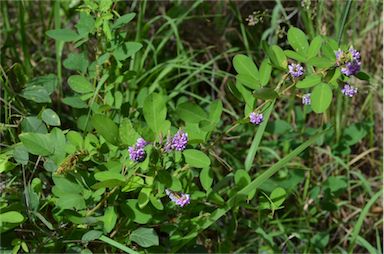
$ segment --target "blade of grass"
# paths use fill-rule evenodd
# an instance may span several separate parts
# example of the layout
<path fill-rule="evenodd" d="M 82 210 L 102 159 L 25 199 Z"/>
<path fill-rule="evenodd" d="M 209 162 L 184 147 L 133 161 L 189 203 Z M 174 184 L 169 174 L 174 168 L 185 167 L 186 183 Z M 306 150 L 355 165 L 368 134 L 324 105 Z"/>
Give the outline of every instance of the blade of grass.
<path fill-rule="evenodd" d="M 275 101 L 275 99 L 272 103 L 267 106 L 264 114 L 264 118 L 265 118 L 262 123 L 258 128 L 253 140 L 250 148 L 247 155 L 244 166 L 246 171 L 249 171 L 251 168 L 257 151 L 266 127 L 267 126 L 270 115 L 274 107 Z"/>
<path fill-rule="evenodd" d="M 57 77 L 58 83 L 57 89 L 58 101 L 60 101 L 62 93 L 62 67 L 61 63 L 62 55 L 62 51 L 64 46 L 64 42 L 60 40 L 55 40 L 56 59 L 57 71 Z M 55 29 L 60 29 L 61 25 L 60 8 L 60 0 L 56 0 L 54 3 L 54 19 Z"/>
<path fill-rule="evenodd" d="M 27 74 L 30 75 L 31 75 L 31 68 L 30 55 L 28 49 L 28 43 L 26 38 L 25 21 L 26 14 L 25 13 L 24 4 L 26 4 L 22 1 L 19 1 L 19 10 L 20 34 L 22 47 L 24 59 L 23 58 L 24 65 L 23 65 Z"/>
<path fill-rule="evenodd" d="M 341 19 L 341 23 L 339 25 L 338 30 L 338 34 L 337 39 L 339 46 L 340 44 L 342 39 L 343 33 L 347 19 L 351 6 L 352 2 L 352 0 L 347 0 L 345 3 Z"/>
<path fill-rule="evenodd" d="M 99 237 L 99 241 L 100 240 L 104 242 L 121 250 L 127 253 L 134 254 L 139 254 L 139 252 L 137 252 L 130 248 L 118 242 L 117 242 L 110 238 L 106 236 L 103 235 Z"/>
<path fill-rule="evenodd" d="M 227 201 L 227 206 L 223 208 L 219 208 L 212 212 L 208 218 L 204 218 L 196 224 L 196 228 L 192 230 L 180 240 L 180 244 L 174 247 L 171 251 L 174 253 L 194 238 L 201 232 L 209 227 L 219 219 L 241 200 L 246 199 L 250 191 L 253 191 L 259 187 L 268 179 L 280 169 L 285 166 L 288 162 L 297 156 L 316 141 L 322 135 L 329 130 L 329 128 L 315 135 L 308 140 L 302 144 L 289 154 L 275 164 L 255 179 L 249 184 L 242 189 L 235 195 Z"/>
<path fill-rule="evenodd" d="M 349 253 L 353 253 L 359 233 L 363 224 L 364 220 L 368 214 L 369 211 L 371 207 L 382 194 L 382 190 L 379 190 L 367 203 L 361 212 L 359 217 L 353 229 L 351 239 L 350 237 L 350 242 Z"/>

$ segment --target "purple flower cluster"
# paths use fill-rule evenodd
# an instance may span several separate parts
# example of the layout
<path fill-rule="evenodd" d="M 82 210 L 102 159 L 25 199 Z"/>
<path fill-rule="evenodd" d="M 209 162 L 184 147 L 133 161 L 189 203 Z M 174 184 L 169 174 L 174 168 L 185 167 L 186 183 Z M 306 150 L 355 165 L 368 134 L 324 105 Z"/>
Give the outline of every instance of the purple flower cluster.
<path fill-rule="evenodd" d="M 341 67 L 341 71 L 344 75 L 349 76 L 357 74 L 360 70 L 361 64 L 361 59 L 360 52 L 355 49 L 351 46 L 347 52 L 345 52 L 340 49 L 335 52 L 337 65 Z"/>
<path fill-rule="evenodd" d="M 168 136 L 166 143 L 164 147 L 164 151 L 169 152 L 172 150 L 181 151 L 185 150 L 186 147 L 188 142 L 188 134 L 183 131 L 184 130 L 180 130 L 172 137 Z"/>
<path fill-rule="evenodd" d="M 181 193 L 180 195 L 168 189 L 165 190 L 165 191 L 168 196 L 175 204 L 181 206 L 179 207 L 184 207 L 186 205 L 190 203 L 190 195 L 188 194 Z"/>
<path fill-rule="evenodd" d="M 299 64 L 295 64 L 293 63 L 288 66 L 289 70 L 289 74 L 290 73 L 292 77 L 297 78 L 303 75 L 304 73 L 304 68 Z"/>
<path fill-rule="evenodd" d="M 302 98 L 302 104 L 306 105 L 310 105 L 311 103 L 311 97 L 310 99 L 311 94 L 309 93 L 305 94 L 304 94 Z"/>
<path fill-rule="evenodd" d="M 259 113 L 251 112 L 249 118 L 250 118 L 250 122 L 253 124 L 258 125 L 263 121 L 263 114 Z"/>
<path fill-rule="evenodd" d="M 128 148 L 129 153 L 131 161 L 140 162 L 144 161 L 146 154 L 144 149 L 148 142 L 147 142 L 142 138 L 138 138 L 135 145 Z"/>
<path fill-rule="evenodd" d="M 342 92 L 345 96 L 352 97 L 357 93 L 357 88 L 354 87 L 349 85 L 350 84 L 346 83 L 341 91 L 342 91 Z"/>

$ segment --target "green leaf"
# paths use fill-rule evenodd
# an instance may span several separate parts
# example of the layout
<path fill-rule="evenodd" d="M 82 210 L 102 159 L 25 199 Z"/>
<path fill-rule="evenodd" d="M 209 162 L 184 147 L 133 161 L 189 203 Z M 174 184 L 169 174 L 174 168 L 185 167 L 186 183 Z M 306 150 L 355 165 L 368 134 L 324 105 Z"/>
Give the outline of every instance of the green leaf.
<path fill-rule="evenodd" d="M 259 86 L 260 84 L 260 76 L 257 67 L 251 58 L 247 56 L 239 54 L 240 55 L 236 55 L 233 59 L 233 63 L 234 67 L 238 74 L 244 75 L 252 77 L 252 79 L 256 81 L 257 82 L 253 85 L 255 86 Z"/>
<path fill-rule="evenodd" d="M 70 143 L 75 146 L 79 149 L 81 150 L 83 149 L 83 145 L 84 141 L 83 138 L 79 132 L 73 131 L 69 131 L 66 135 L 66 137 L 69 142 Z"/>
<path fill-rule="evenodd" d="M 23 90 L 21 96 L 29 100 L 33 101 L 37 103 L 49 103 L 51 102 L 50 93 L 42 86 L 29 86 L 24 89 Z"/>
<path fill-rule="evenodd" d="M 238 169 L 240 170 L 236 170 L 234 177 L 235 182 L 236 186 L 236 187 L 243 188 L 248 185 L 251 181 L 251 179 L 249 175 L 246 170 Z"/>
<path fill-rule="evenodd" d="M 27 150 L 24 145 L 21 144 L 16 146 L 13 152 L 13 156 L 16 162 L 22 165 L 27 165 L 29 160 L 29 155 Z"/>
<path fill-rule="evenodd" d="M 96 230 L 91 230 L 89 231 L 82 236 L 81 240 L 83 241 L 90 242 L 88 241 L 93 241 L 97 239 L 101 236 L 103 232 Z"/>
<path fill-rule="evenodd" d="M 54 151 L 54 145 L 51 141 L 51 140 L 48 134 L 34 133 L 23 133 L 19 135 L 19 137 L 23 144 L 27 149 L 29 153 L 36 155 L 46 156 L 52 154 Z"/>
<path fill-rule="evenodd" d="M 67 97 L 62 99 L 62 102 L 67 105 L 68 105 L 74 108 L 86 108 L 89 106 L 82 100 L 81 100 L 79 96 L 75 96 L 71 97 Z"/>
<path fill-rule="evenodd" d="M 328 245 L 329 239 L 330 238 L 328 233 L 324 232 L 320 232 L 322 233 L 318 233 L 313 236 L 310 241 L 313 245 L 320 249 L 323 249 Z"/>
<path fill-rule="evenodd" d="M 80 12 L 80 18 L 78 22 L 75 26 L 77 29 L 79 34 L 83 37 L 87 36 L 90 33 L 95 29 L 95 21 L 91 15 L 85 12 Z"/>
<path fill-rule="evenodd" d="M 280 47 L 276 45 L 272 45 L 271 48 L 271 54 L 272 56 L 271 61 L 272 59 L 277 62 L 273 63 L 278 67 L 285 70 L 286 69 L 288 64 L 286 56 L 284 53 L 284 52 Z"/>
<path fill-rule="evenodd" d="M 209 167 L 211 162 L 208 156 L 204 153 L 198 150 L 192 149 L 187 149 L 183 151 L 183 154 L 185 158 L 187 164 L 188 164 L 192 167 L 201 168 L 205 168 Z"/>
<path fill-rule="evenodd" d="M 74 76 L 70 76 L 68 80 L 68 83 L 72 90 L 78 93 L 89 93 L 93 92 L 94 88 L 93 90 L 91 83 L 84 77 L 80 75 L 72 75 Z"/>
<path fill-rule="evenodd" d="M 74 208 L 78 210 L 80 210 L 86 208 L 85 200 L 84 199 L 82 195 L 73 193 L 63 193 L 58 199 L 56 203 L 56 205 L 62 209 L 70 209 Z"/>
<path fill-rule="evenodd" d="M 296 85 L 297 88 L 302 88 L 300 89 L 308 88 L 312 87 L 320 83 L 321 83 L 321 76 L 317 75 L 308 75 L 310 76 L 306 76 L 303 80 L 299 81 Z"/>
<path fill-rule="evenodd" d="M 46 35 L 58 41 L 68 42 L 73 41 L 75 41 L 81 37 L 75 32 L 69 29 L 56 29 L 54 30 L 50 30 L 46 32 Z"/>
<path fill-rule="evenodd" d="M 98 172 L 94 174 L 95 179 L 99 181 L 116 180 L 120 181 L 125 182 L 125 177 L 119 173 L 115 172 L 107 171 L 101 171 L 103 172 Z"/>
<path fill-rule="evenodd" d="M 263 86 L 267 85 L 270 79 L 272 70 L 272 67 L 270 62 L 269 59 L 264 59 L 262 63 L 261 62 L 260 71 L 260 76 L 261 86 Z"/>
<path fill-rule="evenodd" d="M 302 55 L 305 55 L 307 52 L 309 46 L 308 42 L 307 37 L 303 31 L 295 27 L 290 27 L 292 28 L 289 28 L 287 36 L 289 44 L 290 44 L 295 51 Z"/>
<path fill-rule="evenodd" d="M 209 112 L 209 117 L 210 121 L 214 123 L 218 123 L 221 119 L 222 112 L 223 108 L 222 101 L 220 100 L 214 100 L 210 105 L 208 110 Z"/>
<path fill-rule="evenodd" d="M 157 198 L 152 195 L 150 195 L 150 200 L 154 208 L 156 208 L 158 210 L 163 210 L 164 208 L 164 207 L 160 199 Z"/>
<path fill-rule="evenodd" d="M 23 119 L 21 123 L 22 131 L 25 132 L 31 132 L 42 133 L 44 134 L 48 132 L 46 126 L 43 122 L 43 121 L 34 116 L 30 116 Z"/>
<path fill-rule="evenodd" d="M 326 111 L 326 109 L 330 106 L 332 99 L 332 91 L 329 85 L 324 83 L 319 83 L 313 90 L 311 94 L 311 106 L 314 112 L 318 113 L 322 113 Z"/>
<path fill-rule="evenodd" d="M 266 100 L 270 99 L 274 99 L 278 97 L 279 96 L 278 93 L 271 88 L 259 88 L 254 90 L 253 95 L 256 98 Z"/>
<path fill-rule="evenodd" d="M 24 221 L 24 216 L 20 213 L 16 211 L 7 211 L 9 212 L 1 213 L 0 216 L 0 221 L 3 223 L 20 223 Z"/>
<path fill-rule="evenodd" d="M 84 73 L 86 72 L 89 65 L 89 62 L 87 57 L 85 53 L 70 53 L 67 58 L 63 61 L 63 66 L 68 69 L 70 70 L 74 70 Z"/>
<path fill-rule="evenodd" d="M 103 219 L 104 225 L 104 232 L 109 233 L 112 231 L 116 224 L 117 220 L 117 215 L 114 208 L 110 206 L 106 208 Z"/>
<path fill-rule="evenodd" d="M 44 87 L 46 91 L 47 91 L 49 95 L 55 90 L 57 86 L 57 81 L 58 83 L 56 76 L 53 74 L 48 74 L 50 75 L 41 76 L 33 78 L 32 80 L 28 82 L 26 86 L 29 87 L 35 86 Z"/>
<path fill-rule="evenodd" d="M 289 58 L 293 59 L 299 62 L 306 62 L 306 58 L 303 56 L 294 51 L 290 50 L 284 50 L 285 55 Z"/>
<path fill-rule="evenodd" d="M 127 184 L 123 187 L 121 191 L 124 192 L 128 192 L 133 191 L 137 189 L 142 187 L 144 185 L 144 181 L 141 177 L 137 176 L 133 176 L 128 180 Z"/>
<path fill-rule="evenodd" d="M 167 115 L 167 110 L 165 102 L 163 96 L 160 95 L 156 93 L 149 94 L 146 98 L 144 102 L 143 111 L 144 117 L 148 125 L 157 136 L 161 133 L 165 134 L 167 130 L 164 130 L 166 115 Z"/>
<path fill-rule="evenodd" d="M 45 109 L 42 114 L 42 120 L 47 124 L 51 126 L 60 126 L 61 124 L 59 116 L 51 109 Z"/>
<path fill-rule="evenodd" d="M 370 76 L 366 73 L 361 71 L 359 72 L 354 76 L 361 80 L 369 81 L 370 80 Z"/>
<path fill-rule="evenodd" d="M 151 188 L 142 188 L 139 194 L 138 199 L 138 204 L 139 208 L 143 208 L 147 205 L 149 201 L 149 197 L 151 192 Z"/>
<path fill-rule="evenodd" d="M 180 119 L 181 119 L 185 122 L 195 123 L 199 123 L 201 120 L 205 120 L 207 119 L 207 115 L 205 111 L 202 108 L 195 104 L 188 102 L 184 102 L 186 103 L 179 104 L 176 109 L 176 111 Z"/>
<path fill-rule="evenodd" d="M 323 42 L 323 40 L 321 36 L 316 36 L 311 42 L 307 53 L 307 57 L 308 59 L 316 56 L 319 52 Z"/>
<path fill-rule="evenodd" d="M 109 118 L 103 115 L 94 115 L 91 120 L 92 124 L 95 128 L 97 132 L 105 138 L 105 140 L 114 145 L 118 145 L 119 131 L 119 130 L 116 124 Z"/>
<path fill-rule="evenodd" d="M 286 192 L 283 188 L 279 187 L 275 189 L 274 189 L 270 195 L 270 198 L 273 203 L 273 208 L 276 209 L 280 207 L 283 203 L 286 197 Z"/>
<path fill-rule="evenodd" d="M 329 68 L 333 66 L 334 65 L 336 60 L 332 60 L 324 57 L 311 57 L 307 62 L 308 65 L 312 65 L 319 68 Z"/>
<path fill-rule="evenodd" d="M 136 15 L 135 13 L 129 13 L 127 14 L 126 14 L 118 18 L 112 26 L 111 28 L 114 29 L 120 28 L 122 26 L 129 23 Z"/>
<path fill-rule="evenodd" d="M 117 47 L 113 53 L 114 57 L 119 61 L 121 61 L 127 59 L 127 58 L 132 56 L 142 48 L 142 44 L 135 42 L 127 42 Z"/>
<path fill-rule="evenodd" d="M 130 236 L 130 240 L 134 242 L 135 242 L 142 247 L 147 248 L 153 246 L 158 246 L 159 244 L 159 240 L 158 236 L 154 230 L 155 229 L 150 228 L 146 228 L 142 227 L 135 230 L 134 230 Z"/>
<path fill-rule="evenodd" d="M 100 1 L 99 4 L 99 9 L 101 12 L 105 12 L 109 11 L 109 10 L 111 7 L 113 2 L 111 1 L 113 0 L 102 0 L 104 1 Z"/>
<path fill-rule="evenodd" d="M 213 182 L 213 178 L 212 171 L 211 172 L 210 168 L 206 167 L 207 168 L 203 168 L 200 173 L 200 181 L 202 185 L 203 188 L 208 192 L 211 188 L 211 186 Z"/>
<path fill-rule="evenodd" d="M 71 181 L 65 177 L 61 176 L 53 176 L 52 179 L 54 181 L 55 185 L 52 190 L 52 191 L 56 196 L 60 196 L 64 194 L 69 193 L 78 194 L 82 192 L 83 190 L 82 186 L 81 186 L 78 184 Z"/>
<path fill-rule="evenodd" d="M 131 121 L 127 118 L 123 118 L 123 119 L 120 125 L 119 132 L 120 140 L 121 140 L 123 144 L 130 146 L 136 143 L 136 141 L 140 136 L 133 127 Z"/>
<path fill-rule="evenodd" d="M 103 235 L 99 237 L 99 239 L 104 242 L 121 250 L 127 253 L 132 254 L 139 254 L 139 253 L 122 244 L 111 239 Z"/>
<path fill-rule="evenodd" d="M 237 74 L 236 77 L 237 81 L 252 89 L 254 89 L 260 87 L 259 83 L 261 82 L 255 79 L 255 78 L 250 75 L 246 74 Z"/>

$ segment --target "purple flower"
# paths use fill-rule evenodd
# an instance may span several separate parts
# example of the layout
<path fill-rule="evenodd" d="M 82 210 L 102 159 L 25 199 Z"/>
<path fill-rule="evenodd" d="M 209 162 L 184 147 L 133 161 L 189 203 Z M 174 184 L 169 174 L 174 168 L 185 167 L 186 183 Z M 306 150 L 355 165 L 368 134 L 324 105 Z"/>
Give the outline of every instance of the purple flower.
<path fill-rule="evenodd" d="M 360 61 L 361 59 L 360 52 L 355 49 L 351 46 L 348 51 L 345 52 L 340 49 L 339 50 L 335 52 L 337 65 L 341 67 L 341 71 L 344 75 L 349 76 L 357 74 L 360 70 L 361 63 Z"/>
<path fill-rule="evenodd" d="M 308 93 L 306 94 L 304 94 L 302 98 L 302 104 L 306 105 L 310 105 L 311 104 L 311 100 L 310 95 L 312 94 Z"/>
<path fill-rule="evenodd" d="M 303 75 L 304 73 L 304 68 L 299 64 L 293 64 L 293 63 L 288 66 L 289 70 L 289 73 L 293 76 L 291 77 L 297 78 Z"/>
<path fill-rule="evenodd" d="M 130 158 L 131 160 L 136 162 L 140 162 L 144 161 L 146 154 L 143 148 L 138 148 L 134 146 L 132 148 L 132 146 L 128 148 L 129 154 L 130 154 Z"/>
<path fill-rule="evenodd" d="M 340 49 L 335 52 L 336 57 L 336 61 L 339 66 L 343 60 L 342 59 L 344 55 L 344 54 L 343 50 Z"/>
<path fill-rule="evenodd" d="M 263 121 L 263 114 L 259 113 L 251 112 L 249 118 L 250 118 L 250 122 L 253 124 L 258 125 Z"/>
<path fill-rule="evenodd" d="M 345 96 L 352 97 L 357 93 L 357 88 L 354 87 L 349 85 L 350 84 L 346 83 L 341 91 L 342 91 L 342 92 Z"/>
<path fill-rule="evenodd" d="M 185 149 L 188 142 L 188 134 L 181 130 L 179 130 L 174 136 L 172 140 L 171 148 L 178 151 L 182 151 Z"/>
<path fill-rule="evenodd" d="M 179 207 L 184 207 L 186 205 L 190 203 L 190 195 L 188 194 L 181 193 L 180 195 L 168 189 L 165 190 L 168 196 L 175 204 L 181 206 Z"/>
<path fill-rule="evenodd" d="M 168 135 L 167 140 L 164 146 L 164 151 L 166 152 L 170 152 L 172 149 L 172 139 L 170 135 Z"/>
<path fill-rule="evenodd" d="M 349 49 L 349 53 L 351 54 L 352 59 L 356 61 L 360 61 L 361 58 L 360 53 L 360 52 L 355 49 L 351 46 Z"/>
<path fill-rule="evenodd" d="M 136 144 L 136 148 L 143 148 L 149 143 L 147 142 L 142 138 L 141 137 L 137 139 Z"/>
<path fill-rule="evenodd" d="M 344 67 L 341 68 L 341 71 L 344 75 L 349 76 L 353 75 L 359 72 L 360 71 L 360 67 L 361 63 L 358 61 L 353 61 L 351 62 L 347 62 Z"/>
<path fill-rule="evenodd" d="M 138 162 L 142 162 L 145 158 L 146 154 L 144 148 L 144 147 L 149 143 L 144 140 L 142 137 L 138 138 L 135 145 L 128 148 L 129 153 L 130 155 L 130 159 L 133 161 Z"/>

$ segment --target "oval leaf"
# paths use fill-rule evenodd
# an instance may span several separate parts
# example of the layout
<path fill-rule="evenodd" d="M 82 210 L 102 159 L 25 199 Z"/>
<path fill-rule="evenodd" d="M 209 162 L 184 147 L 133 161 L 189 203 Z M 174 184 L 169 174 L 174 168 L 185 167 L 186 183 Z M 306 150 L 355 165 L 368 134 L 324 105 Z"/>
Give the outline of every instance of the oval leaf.
<path fill-rule="evenodd" d="M 146 97 L 146 98 L 144 102 L 143 109 L 144 117 L 148 125 L 157 135 L 161 132 L 167 130 L 163 130 L 165 124 L 164 124 L 166 117 L 167 114 L 167 110 L 165 102 L 163 98 L 163 96 L 159 95 L 161 94 L 153 93 Z"/>
<path fill-rule="evenodd" d="M 239 54 L 241 55 L 236 55 L 233 59 L 233 64 L 236 71 L 240 74 L 244 74 L 250 76 L 255 80 L 257 81 L 257 85 L 259 85 L 260 79 L 259 72 L 256 65 L 250 57 L 243 55 Z"/>
<path fill-rule="evenodd" d="M 93 92 L 93 89 L 91 83 L 84 77 L 80 75 L 72 75 L 74 76 L 70 76 L 68 80 L 68 83 L 72 90 L 73 90 L 78 93 L 88 93 Z"/>
<path fill-rule="evenodd" d="M 209 166 L 211 162 L 208 156 L 202 152 L 198 150 L 192 149 L 188 149 L 183 151 L 184 156 L 187 164 L 188 164 L 193 167 L 200 168 L 204 168 L 209 167 Z"/>
<path fill-rule="evenodd" d="M 278 93 L 271 88 L 257 88 L 259 89 L 255 89 L 254 93 L 253 91 L 253 96 L 256 98 L 267 100 L 268 99 L 274 99 L 278 97 Z"/>
<path fill-rule="evenodd" d="M 179 117 L 185 122 L 198 123 L 203 120 L 207 120 L 207 115 L 205 111 L 202 108 L 195 104 L 193 104 L 189 102 L 185 102 L 177 106 L 176 111 Z"/>
<path fill-rule="evenodd" d="M 317 75 L 310 75 L 305 78 L 297 83 L 296 86 L 298 88 L 307 88 L 312 87 L 320 83 L 321 81 L 321 77 Z"/>
<path fill-rule="evenodd" d="M 54 145 L 51 140 L 48 134 L 32 133 L 23 133 L 19 135 L 19 137 L 23 144 L 27 149 L 29 153 L 36 155 L 46 156 L 52 154 L 54 151 Z"/>
<path fill-rule="evenodd" d="M 307 52 L 309 46 L 308 42 L 307 37 L 303 31 L 295 27 L 291 27 L 288 31 L 288 36 L 287 36 L 289 44 L 290 44 L 295 51 L 302 55 L 305 55 Z"/>
<path fill-rule="evenodd" d="M 271 47 L 272 55 L 273 56 L 272 59 L 275 59 L 276 63 L 275 64 L 282 69 L 286 69 L 288 64 L 286 56 L 284 53 L 284 52 L 280 47 L 276 45 L 272 45 Z"/>
<path fill-rule="evenodd" d="M 153 246 L 158 246 L 159 244 L 159 239 L 157 233 L 151 228 L 140 228 L 135 230 L 134 230 L 130 236 L 130 240 L 145 248 Z"/>
<path fill-rule="evenodd" d="M 117 126 L 112 120 L 105 116 L 101 115 L 94 115 L 91 120 L 93 125 L 98 133 L 104 137 L 106 141 L 107 141 L 112 144 L 117 145 L 118 145 L 119 131 L 118 127 Z"/>
<path fill-rule="evenodd" d="M 61 123 L 60 120 L 59 116 L 51 109 L 45 109 L 42 114 L 42 120 L 47 124 L 51 126 L 60 126 Z"/>
<path fill-rule="evenodd" d="M 324 83 L 321 83 L 314 88 L 311 94 L 311 106 L 314 112 L 318 113 L 322 113 L 326 111 L 326 109 L 330 106 L 332 99 L 332 91 L 329 85 Z"/>

